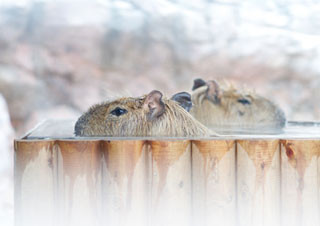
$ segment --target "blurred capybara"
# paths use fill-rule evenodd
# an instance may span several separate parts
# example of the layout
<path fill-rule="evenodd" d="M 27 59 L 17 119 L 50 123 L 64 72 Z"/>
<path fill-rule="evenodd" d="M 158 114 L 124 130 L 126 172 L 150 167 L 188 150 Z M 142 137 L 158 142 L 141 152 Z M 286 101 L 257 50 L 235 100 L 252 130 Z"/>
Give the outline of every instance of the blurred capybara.
<path fill-rule="evenodd" d="M 111 102 L 107 102 L 93 106 L 79 118 L 75 125 L 75 136 L 156 136 L 177 137 L 200 136 L 208 136 L 213 133 L 207 128 L 192 117 L 183 107 L 189 110 L 192 104 L 190 94 L 184 92 L 174 95 L 171 99 L 163 98 L 160 91 L 155 90 L 146 95 L 135 98 L 130 97 L 122 98 Z"/>
<path fill-rule="evenodd" d="M 222 87 L 215 81 L 210 81 L 206 82 L 201 79 L 195 79 L 193 87 L 192 100 L 193 106 L 190 111 L 190 112 L 196 119 L 209 128 L 234 129 L 238 128 L 257 129 L 263 128 L 268 129 L 280 129 L 284 127 L 286 123 L 285 115 L 282 110 L 268 99 L 244 90 L 239 91 L 233 87 Z"/>

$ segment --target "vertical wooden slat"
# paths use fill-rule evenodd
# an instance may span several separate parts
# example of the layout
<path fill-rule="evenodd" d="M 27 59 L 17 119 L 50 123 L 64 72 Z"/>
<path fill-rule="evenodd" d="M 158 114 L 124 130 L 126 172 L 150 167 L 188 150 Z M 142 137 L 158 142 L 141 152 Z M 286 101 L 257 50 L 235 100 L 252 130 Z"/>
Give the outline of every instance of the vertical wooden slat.
<path fill-rule="evenodd" d="M 270 225 L 275 226 L 280 225 L 280 161 L 279 140 L 239 140 L 237 143 L 237 198 L 238 202 L 237 207 L 238 217 L 238 225 L 243 226 L 257 226 Z"/>
<path fill-rule="evenodd" d="M 152 169 L 151 208 L 151 221 L 153 226 L 168 226 L 172 225 L 177 226 L 186 226 L 191 225 L 191 142 L 186 140 L 182 141 L 150 141 L 150 149 L 152 156 Z"/>
<path fill-rule="evenodd" d="M 99 225 L 101 204 L 100 206 L 101 198 L 101 158 L 100 145 L 99 141 L 56 141 L 54 150 L 57 154 L 57 175 L 58 197 L 58 201 L 59 205 L 58 209 L 59 223 L 64 226 L 85 226 L 89 225 L 94 226 Z"/>
<path fill-rule="evenodd" d="M 282 190 L 282 225 L 301 226 L 316 226 L 320 225 L 319 206 L 319 182 L 318 184 L 319 176 L 318 174 L 320 149 L 320 141 L 308 140 L 281 140 L 281 154 Z"/>
<path fill-rule="evenodd" d="M 104 217 L 101 225 L 112 226 L 123 226 L 132 225 L 143 226 L 147 225 L 148 209 L 148 198 L 149 194 L 148 175 L 149 170 L 148 153 L 146 142 L 141 140 L 130 141 L 122 140 L 120 141 L 103 141 L 102 145 L 103 159 L 103 189 L 103 213 Z"/>
<path fill-rule="evenodd" d="M 53 141 L 16 141 L 15 144 L 15 222 L 15 226 L 40 226 L 44 225 L 53 226 L 55 223 L 55 191 L 54 170 L 53 161 L 55 153 L 52 152 Z"/>
<path fill-rule="evenodd" d="M 193 194 L 193 225 L 199 225 L 208 226 L 215 225 L 236 226 L 236 194 L 235 159 L 236 155 L 235 150 L 235 141 L 229 140 L 204 140 L 200 141 L 192 141 L 192 172 Z"/>
<path fill-rule="evenodd" d="M 318 183 L 317 182 L 318 198 L 317 196 L 318 202 L 318 218 L 320 222 L 320 139 L 317 141 L 318 145 L 316 147 L 318 151 L 317 152 L 317 181 Z"/>

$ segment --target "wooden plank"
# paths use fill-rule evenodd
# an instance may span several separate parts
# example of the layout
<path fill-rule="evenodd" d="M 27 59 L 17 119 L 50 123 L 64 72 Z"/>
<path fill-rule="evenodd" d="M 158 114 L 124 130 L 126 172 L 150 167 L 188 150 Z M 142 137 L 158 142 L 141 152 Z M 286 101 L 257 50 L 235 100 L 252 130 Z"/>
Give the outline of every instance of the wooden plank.
<path fill-rule="evenodd" d="M 182 141 L 150 141 L 149 149 L 152 155 L 151 194 L 151 221 L 153 226 L 168 226 L 172 225 L 177 226 L 186 226 L 191 225 L 191 142 L 186 140 Z"/>
<path fill-rule="evenodd" d="M 215 225 L 236 226 L 236 186 L 235 167 L 236 163 L 235 142 L 234 140 L 218 140 L 214 141 L 210 140 L 204 140 L 200 141 L 192 141 L 192 172 L 193 194 L 193 225 L 197 225 L 208 226 Z"/>
<path fill-rule="evenodd" d="M 319 190 L 319 172 L 320 140 L 281 140 L 281 171 L 282 203 L 281 201 L 282 209 L 282 225 L 299 226 L 316 226 L 320 225 L 320 221 Z"/>
<path fill-rule="evenodd" d="M 149 158 L 146 142 L 142 140 L 135 140 L 131 141 L 102 141 L 103 162 L 103 166 L 102 170 L 103 174 L 103 213 L 104 217 L 101 225 L 106 225 L 111 226 L 116 225 L 120 226 L 133 225 L 142 226 L 147 225 L 148 219 L 148 201 L 149 195 L 148 172 L 150 171 L 148 158 Z"/>
<path fill-rule="evenodd" d="M 280 225 L 280 161 L 279 140 L 239 140 L 237 143 L 237 196 L 238 202 L 237 206 L 238 218 L 238 225 L 245 226 Z"/>
<path fill-rule="evenodd" d="M 36 142 L 22 141 L 15 141 L 15 170 L 14 174 L 15 188 L 15 226 L 39 226 L 46 225 L 51 226 L 55 225 L 56 220 L 55 217 L 55 193 L 56 193 L 54 177 L 54 163 L 55 155 L 52 151 L 53 141 L 40 141 Z"/>
<path fill-rule="evenodd" d="M 315 147 L 318 149 L 317 162 L 317 180 L 318 184 L 317 182 L 318 194 L 318 219 L 320 219 L 320 147 L 318 144 L 318 147 Z M 319 141 L 315 141 L 318 143 L 320 142 L 320 140 L 317 140 Z"/>
<path fill-rule="evenodd" d="M 99 141 L 55 141 L 54 150 L 57 154 L 57 174 L 58 200 L 58 213 L 59 225 L 76 226 L 98 225 L 101 218 L 101 165 L 101 159 L 100 145 Z"/>

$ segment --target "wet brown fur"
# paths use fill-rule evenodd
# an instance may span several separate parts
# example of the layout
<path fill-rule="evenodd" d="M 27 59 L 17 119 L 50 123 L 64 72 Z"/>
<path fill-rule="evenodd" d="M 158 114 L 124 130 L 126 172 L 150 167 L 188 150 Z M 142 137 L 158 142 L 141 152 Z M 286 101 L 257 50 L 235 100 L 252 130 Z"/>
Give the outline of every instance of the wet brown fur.
<path fill-rule="evenodd" d="M 122 98 L 111 102 L 107 102 L 93 106 L 79 118 L 75 126 L 75 134 L 78 136 L 156 136 L 177 137 L 200 136 L 209 136 L 212 132 L 196 120 L 175 101 L 168 99 L 162 99 L 165 107 L 163 114 L 152 120 L 148 119 L 148 110 L 144 104 L 147 96 L 136 98 Z M 120 116 L 111 115 L 110 112 L 117 107 L 123 108 L 129 111 L 125 114 Z"/>
<path fill-rule="evenodd" d="M 190 112 L 193 116 L 203 124 L 210 128 L 256 128 L 254 129 L 263 128 L 269 128 L 271 129 L 284 127 L 286 120 L 283 111 L 277 106 L 269 100 L 254 93 L 246 90 L 242 90 L 240 91 L 230 85 L 226 87 L 219 87 L 220 91 L 217 104 L 210 100 L 213 98 L 208 98 L 208 86 L 206 85 L 195 89 L 192 95 L 192 100 L 193 106 Z M 243 104 L 238 101 L 239 100 L 249 101 L 250 104 Z"/>

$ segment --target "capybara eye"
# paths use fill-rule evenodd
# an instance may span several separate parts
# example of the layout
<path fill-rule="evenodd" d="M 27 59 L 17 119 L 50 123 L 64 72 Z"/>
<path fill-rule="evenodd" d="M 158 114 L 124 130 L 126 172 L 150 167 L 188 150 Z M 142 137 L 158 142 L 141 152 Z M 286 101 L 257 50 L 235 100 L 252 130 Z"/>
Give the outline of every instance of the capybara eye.
<path fill-rule="evenodd" d="M 126 109 L 123 109 L 119 107 L 116 108 L 109 113 L 116 116 L 120 116 L 128 112 L 127 111 Z"/>
<path fill-rule="evenodd" d="M 252 103 L 248 100 L 246 99 L 238 99 L 238 102 L 244 105 L 248 105 Z"/>

